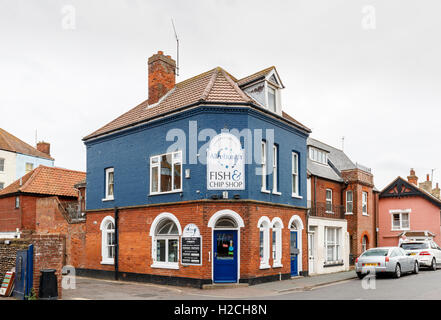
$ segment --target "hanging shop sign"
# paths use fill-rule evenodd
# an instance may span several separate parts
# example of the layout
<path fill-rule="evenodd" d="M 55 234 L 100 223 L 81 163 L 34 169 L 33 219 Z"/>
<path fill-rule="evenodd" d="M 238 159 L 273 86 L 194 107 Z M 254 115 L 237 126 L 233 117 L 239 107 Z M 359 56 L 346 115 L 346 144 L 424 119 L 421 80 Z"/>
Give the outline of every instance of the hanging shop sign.
<path fill-rule="evenodd" d="M 199 231 L 198 227 L 194 224 L 189 224 L 184 228 L 181 240 L 181 264 L 186 265 L 202 265 L 202 238 Z"/>
<path fill-rule="evenodd" d="M 221 133 L 211 139 L 207 152 L 207 190 L 245 190 L 245 178 L 244 163 L 245 159 L 244 155 L 244 151 L 241 147 L 240 140 L 235 136 L 229 133 Z"/>

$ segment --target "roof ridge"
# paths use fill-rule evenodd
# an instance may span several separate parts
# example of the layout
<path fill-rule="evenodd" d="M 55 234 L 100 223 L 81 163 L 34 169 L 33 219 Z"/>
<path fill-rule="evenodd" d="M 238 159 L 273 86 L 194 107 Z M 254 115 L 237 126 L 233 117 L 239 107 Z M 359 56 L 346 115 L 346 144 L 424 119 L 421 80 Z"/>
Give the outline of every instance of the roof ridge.
<path fill-rule="evenodd" d="M 30 176 L 22 186 L 19 186 L 18 190 L 20 191 L 24 191 L 28 185 L 30 185 L 32 181 L 34 181 L 37 176 L 38 176 L 41 171 L 40 166 L 39 166 L 27 174 L 32 173 Z M 24 177 L 22 177 L 17 180 L 20 180 Z"/>
<path fill-rule="evenodd" d="M 321 140 L 316 139 L 312 137 L 307 137 L 310 139 L 316 141 L 325 145 L 329 147 L 342 152 L 345 153 L 343 150 L 330 145 L 330 144 L 322 142 Z M 352 163 L 352 160 L 351 161 Z"/>
<path fill-rule="evenodd" d="M 264 71 L 268 71 L 275 68 L 274 64 L 273 66 L 267 67 L 259 71 L 255 72 L 251 74 L 241 78 L 241 79 L 238 80 L 239 83 L 240 81 L 245 79 L 251 77 L 260 73 L 263 73 Z"/>
<path fill-rule="evenodd" d="M 51 156 L 41 151 L 24 141 L 0 127 L 0 131 L 4 142 L 8 145 L 11 150 L 5 150 L 8 151 L 26 155 L 52 160 L 55 160 Z M 14 145 L 11 145 L 9 141 L 10 139 L 14 140 L 15 143 L 24 145 L 26 147 L 31 149 L 36 154 L 22 152 L 22 150 L 18 150 Z"/>
<path fill-rule="evenodd" d="M 200 74 L 198 74 L 190 78 L 184 80 L 175 84 L 175 87 L 181 86 L 186 84 L 188 82 L 204 76 L 214 71 L 220 67 L 216 67 Z"/>
<path fill-rule="evenodd" d="M 220 71 L 227 81 L 235 90 L 241 97 L 243 99 L 248 102 L 252 102 L 253 100 L 241 90 L 235 81 L 231 79 L 229 75 L 224 69 L 220 68 Z"/>
<path fill-rule="evenodd" d="M 213 72 L 211 77 L 208 83 L 201 96 L 200 101 L 204 101 L 208 98 L 209 94 L 211 91 L 219 73 L 219 71 L 220 67 L 218 67 L 212 70 L 215 72 Z"/>

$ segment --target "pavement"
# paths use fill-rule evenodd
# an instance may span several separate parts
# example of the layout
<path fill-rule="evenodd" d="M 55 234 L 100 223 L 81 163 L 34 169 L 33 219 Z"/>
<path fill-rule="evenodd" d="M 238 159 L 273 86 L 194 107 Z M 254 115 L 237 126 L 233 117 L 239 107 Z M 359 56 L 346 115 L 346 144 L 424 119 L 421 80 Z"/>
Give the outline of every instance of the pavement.
<path fill-rule="evenodd" d="M 297 277 L 287 280 L 270 282 L 252 286 L 219 287 L 213 286 L 209 289 L 201 289 L 144 283 L 108 280 L 80 277 L 76 277 L 76 289 L 63 289 L 63 300 L 160 300 L 164 299 L 169 300 L 180 300 L 184 299 L 191 300 L 232 299 L 258 299 L 266 297 L 272 297 L 277 299 L 277 296 L 292 292 L 296 292 L 303 291 L 322 286 L 357 278 L 354 271 L 336 273 L 306 277 Z"/>

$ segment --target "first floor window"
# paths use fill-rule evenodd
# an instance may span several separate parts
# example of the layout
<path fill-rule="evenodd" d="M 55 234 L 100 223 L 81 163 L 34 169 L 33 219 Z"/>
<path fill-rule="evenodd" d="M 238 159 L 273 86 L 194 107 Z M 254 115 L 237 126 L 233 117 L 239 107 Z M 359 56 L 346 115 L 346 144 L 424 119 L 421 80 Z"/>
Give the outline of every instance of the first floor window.
<path fill-rule="evenodd" d="M 182 154 L 181 150 L 176 152 L 150 157 L 150 166 L 151 170 L 150 175 L 150 192 L 154 194 L 154 193 L 158 193 L 176 191 L 180 191 L 182 188 Z"/>
<path fill-rule="evenodd" d="M 330 189 L 326 189 L 326 212 L 332 213 L 332 190 Z"/>
<path fill-rule="evenodd" d="M 155 237 L 154 241 L 155 243 L 154 247 L 156 254 L 154 254 L 154 261 L 159 263 L 168 264 L 176 264 L 177 266 L 179 255 L 179 234 L 178 229 L 176 225 L 172 220 L 168 219 L 163 219 L 158 226 L 155 233 Z"/>
<path fill-rule="evenodd" d="M 109 217 L 104 218 L 101 224 L 102 240 L 102 264 L 114 264 L 115 250 L 116 241 L 115 232 L 115 225 L 113 217 L 107 216 Z"/>
<path fill-rule="evenodd" d="M 393 213 L 392 216 L 392 230 L 407 230 L 410 228 L 409 217 L 409 213 L 407 212 L 400 212 L 398 213 Z"/>
<path fill-rule="evenodd" d="M 5 160 L 4 158 L 0 158 L 0 172 L 3 172 L 5 167 Z"/>
<path fill-rule="evenodd" d="M 25 172 L 28 173 L 33 170 L 33 165 L 34 167 L 33 163 L 26 163 L 25 166 Z"/>
<path fill-rule="evenodd" d="M 275 145 L 273 147 L 273 192 L 278 192 L 278 147 L 279 146 Z"/>
<path fill-rule="evenodd" d="M 15 201 L 15 208 L 19 208 L 20 206 L 20 197 L 18 196 L 16 196 Z"/>
<path fill-rule="evenodd" d="M 330 262 L 333 261 L 338 261 L 340 258 L 340 228 L 329 227 L 325 227 L 325 239 L 326 257 L 326 261 Z"/>
<path fill-rule="evenodd" d="M 298 166 L 298 154 L 294 152 L 292 154 L 292 194 L 298 196 L 299 194 L 299 185 Z"/>
<path fill-rule="evenodd" d="M 106 180 L 105 199 L 113 199 L 114 197 L 114 168 L 107 168 L 105 171 Z"/>
<path fill-rule="evenodd" d="M 261 189 L 262 191 L 266 191 L 267 189 L 267 177 L 266 150 L 266 141 L 262 141 L 261 148 L 261 168 L 262 172 L 261 173 L 261 177 L 262 181 L 261 182 Z"/>
<path fill-rule="evenodd" d="M 368 193 L 366 192 L 362 192 L 362 213 L 363 215 L 367 215 L 368 214 L 367 209 L 367 205 Z"/>
<path fill-rule="evenodd" d="M 353 192 L 350 190 L 349 189 L 346 193 L 346 212 L 348 213 L 352 213 L 353 211 Z"/>
<path fill-rule="evenodd" d="M 0 182 L 0 190 L 4 189 L 4 183 L 2 182 Z"/>

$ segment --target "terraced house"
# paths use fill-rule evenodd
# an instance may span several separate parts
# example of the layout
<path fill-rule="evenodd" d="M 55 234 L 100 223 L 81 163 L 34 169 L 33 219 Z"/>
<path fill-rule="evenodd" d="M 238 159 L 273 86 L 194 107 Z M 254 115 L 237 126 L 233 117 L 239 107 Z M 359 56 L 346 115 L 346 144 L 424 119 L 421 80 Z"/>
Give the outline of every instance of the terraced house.
<path fill-rule="evenodd" d="M 148 99 L 83 139 L 87 149 L 86 236 L 85 259 L 77 270 L 78 274 L 113 277 L 118 277 L 163 283 L 192 285 L 196 287 L 216 283 L 256 283 L 287 278 L 297 275 L 306 275 L 308 266 L 306 233 L 307 181 L 306 173 L 307 155 L 306 143 L 310 130 L 283 111 L 282 94 L 284 86 L 274 66 L 240 79 L 218 67 L 181 82 L 175 84 L 175 60 L 159 52 L 148 59 Z"/>
<path fill-rule="evenodd" d="M 308 177 L 307 183 L 309 216 L 308 221 L 308 257 L 310 274 L 328 273 L 347 270 L 354 259 L 367 249 L 376 246 L 377 240 L 376 226 L 378 211 L 378 198 L 379 192 L 374 185 L 371 169 L 354 162 L 341 150 L 312 138 L 308 138 L 308 159 L 307 163 Z"/>

